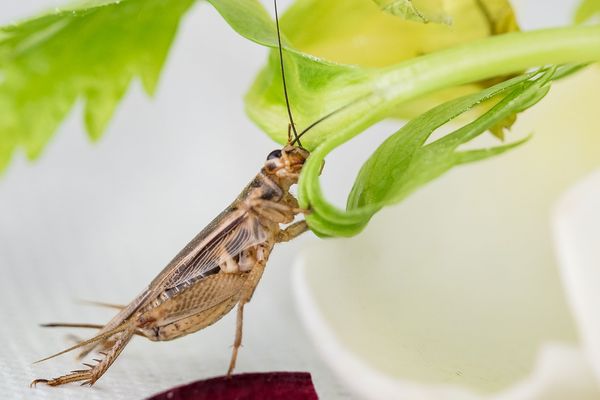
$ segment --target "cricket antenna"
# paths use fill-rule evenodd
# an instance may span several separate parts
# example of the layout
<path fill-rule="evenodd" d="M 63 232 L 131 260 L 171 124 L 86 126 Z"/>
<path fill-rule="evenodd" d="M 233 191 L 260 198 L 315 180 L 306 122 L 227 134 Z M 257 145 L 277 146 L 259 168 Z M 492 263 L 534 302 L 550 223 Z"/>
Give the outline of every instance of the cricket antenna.
<path fill-rule="evenodd" d="M 292 113 L 288 96 L 285 74 L 282 49 L 281 38 L 277 5 L 277 1 L 273 0 L 275 12 L 276 29 L 277 31 L 278 47 L 281 69 L 282 81 L 287 110 L 290 122 L 290 125 L 295 137 L 294 141 L 289 144 L 292 144 L 297 142 L 299 147 L 302 147 L 301 142 L 300 144 L 298 133 L 297 133 Z"/>
<path fill-rule="evenodd" d="M 317 120 L 304 129 L 300 134 L 296 134 L 295 138 L 290 144 L 298 143 L 301 147 L 299 140 L 300 138 L 313 128 L 333 116 L 355 104 L 369 97 L 369 94 L 364 94 L 366 95 L 361 96 L 342 106 L 334 110 L 322 117 Z"/>

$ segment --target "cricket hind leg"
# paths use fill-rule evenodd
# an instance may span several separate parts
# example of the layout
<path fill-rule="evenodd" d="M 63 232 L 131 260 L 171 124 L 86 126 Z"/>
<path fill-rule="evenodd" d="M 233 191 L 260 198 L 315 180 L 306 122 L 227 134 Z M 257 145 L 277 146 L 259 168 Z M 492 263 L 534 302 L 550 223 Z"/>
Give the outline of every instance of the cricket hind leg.
<path fill-rule="evenodd" d="M 81 382 L 81 385 L 93 385 L 110 367 L 123 350 L 135 333 L 135 327 L 128 327 L 128 328 L 114 335 L 114 345 L 106 352 L 101 354 L 105 357 L 102 359 L 94 359 L 96 364 L 83 363 L 88 369 L 75 370 L 68 374 L 52 379 L 37 379 L 31 382 L 30 386 L 34 387 L 39 383 L 43 383 L 52 386 L 58 386 L 69 383 L 76 382 Z"/>
<path fill-rule="evenodd" d="M 270 250 L 267 250 L 264 259 L 259 261 L 250 272 L 247 280 L 241 294 L 238 304 L 236 320 L 236 330 L 229 367 L 228 366 L 227 376 L 231 376 L 235 368 L 239 349 L 242 345 L 243 327 L 243 315 L 244 307 L 251 299 L 255 289 L 264 271 L 266 259 L 268 258 L 268 254 Z"/>
<path fill-rule="evenodd" d="M 101 330 L 106 326 L 101 324 L 83 323 L 46 323 L 44 324 L 40 324 L 41 327 L 58 328 L 83 328 L 96 329 Z M 98 342 L 96 346 L 99 346 L 101 352 L 105 352 L 114 346 L 115 341 L 109 338 L 108 339 Z M 81 337 L 74 334 L 68 334 L 66 337 L 68 341 L 74 344 L 80 343 L 84 341 Z M 136 329 L 134 333 L 135 335 L 139 336 L 148 337 L 141 329 Z M 77 360 L 82 360 L 87 353 L 83 354 L 78 354 L 76 357 Z"/>
<path fill-rule="evenodd" d="M 245 303 L 241 302 L 238 305 L 236 320 L 236 330 L 230 362 L 227 373 L 228 376 L 231 376 L 235 367 L 239 350 L 241 346 L 242 341 L 243 321 L 243 311 Z"/>

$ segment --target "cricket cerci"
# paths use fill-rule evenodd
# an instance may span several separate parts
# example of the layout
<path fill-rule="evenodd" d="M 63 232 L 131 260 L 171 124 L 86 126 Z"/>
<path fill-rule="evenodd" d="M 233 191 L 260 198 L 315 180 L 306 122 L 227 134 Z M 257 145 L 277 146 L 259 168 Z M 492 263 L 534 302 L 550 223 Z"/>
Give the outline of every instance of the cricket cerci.
<path fill-rule="evenodd" d="M 287 93 L 276 0 L 274 0 L 276 27 L 283 85 L 289 120 L 287 145 L 268 154 L 263 167 L 236 199 L 187 245 L 176 256 L 132 302 L 125 306 L 105 325 L 59 323 L 44 325 L 55 327 L 83 327 L 100 329 L 95 336 L 38 362 L 44 361 L 73 350 L 80 349 L 80 359 L 95 351 L 100 355 L 91 363 L 83 363 L 86 367 L 52 379 L 34 379 L 32 386 L 41 383 L 54 386 L 75 382 L 85 385 L 92 385 L 106 372 L 134 335 L 142 336 L 154 341 L 167 341 L 198 331 L 214 323 L 237 306 L 237 320 L 235 336 L 228 374 L 233 372 L 242 338 L 243 313 L 245 304 L 249 302 L 263 273 L 270 254 L 275 244 L 293 239 L 308 229 L 305 220 L 294 222 L 296 216 L 308 212 L 299 208 L 296 200 L 288 191 L 296 182 L 309 153 L 300 143 L 300 137 L 310 129 L 339 110 L 333 112 L 320 119 L 298 134 L 294 124 Z"/>

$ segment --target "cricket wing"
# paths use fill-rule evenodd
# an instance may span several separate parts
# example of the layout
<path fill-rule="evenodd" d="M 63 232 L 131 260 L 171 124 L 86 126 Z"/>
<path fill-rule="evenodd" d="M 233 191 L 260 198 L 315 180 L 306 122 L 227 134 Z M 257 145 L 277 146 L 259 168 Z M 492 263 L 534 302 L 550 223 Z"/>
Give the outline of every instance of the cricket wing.
<path fill-rule="evenodd" d="M 238 219 L 226 229 L 224 229 L 212 239 L 199 248 L 181 264 L 176 266 L 169 274 L 168 278 L 160 286 L 162 291 L 177 287 L 182 284 L 186 283 L 190 283 L 213 274 L 219 270 L 220 266 L 228 260 L 236 257 L 244 250 L 264 242 L 267 238 L 267 234 L 256 216 L 247 214 L 242 218 Z"/>

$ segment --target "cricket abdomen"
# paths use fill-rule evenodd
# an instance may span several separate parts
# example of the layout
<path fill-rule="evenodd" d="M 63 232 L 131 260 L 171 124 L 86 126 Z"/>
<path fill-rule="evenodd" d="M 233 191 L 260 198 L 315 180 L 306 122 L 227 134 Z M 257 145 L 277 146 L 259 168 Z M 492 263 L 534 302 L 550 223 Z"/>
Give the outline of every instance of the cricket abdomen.
<path fill-rule="evenodd" d="M 185 288 L 172 297 L 168 301 L 160 302 L 157 306 L 148 308 L 138 314 L 135 319 L 138 330 L 151 340 L 158 341 L 171 340 L 199 330 L 216 322 L 232 308 L 239 300 L 241 290 L 248 277 L 249 273 L 228 273 L 220 272 L 204 278 Z"/>
<path fill-rule="evenodd" d="M 142 329 L 147 338 L 153 341 L 169 341 L 195 332 L 214 324 L 230 311 L 238 303 L 238 299 L 233 297 L 217 305 L 193 315 L 173 322 L 147 329 Z"/>

